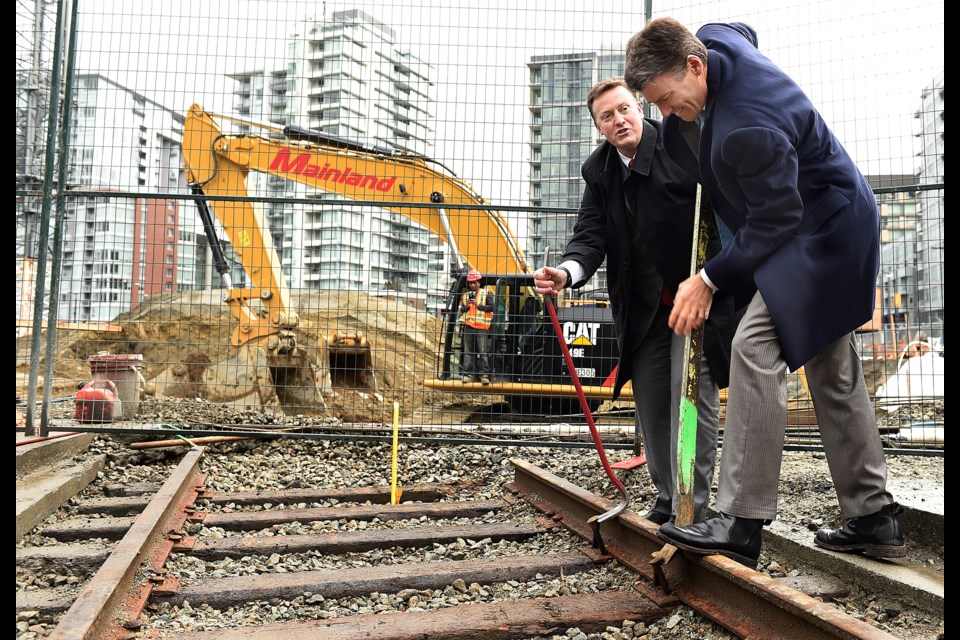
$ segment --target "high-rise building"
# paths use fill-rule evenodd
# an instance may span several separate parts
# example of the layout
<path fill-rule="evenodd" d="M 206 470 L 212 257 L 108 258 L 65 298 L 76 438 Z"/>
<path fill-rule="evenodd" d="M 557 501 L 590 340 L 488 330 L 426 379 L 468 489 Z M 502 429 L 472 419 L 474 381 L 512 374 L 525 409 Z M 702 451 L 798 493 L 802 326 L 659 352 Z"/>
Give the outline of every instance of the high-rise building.
<path fill-rule="evenodd" d="M 878 276 L 880 324 L 873 329 L 882 329 L 883 337 L 874 336 L 874 344 L 892 345 L 894 352 L 899 338 L 909 333 L 909 323 L 917 318 L 910 318 L 916 297 L 916 244 L 920 216 L 916 191 L 912 189 L 916 184 L 916 176 L 908 174 L 879 174 L 866 176 L 875 194 L 880 214 L 880 272 Z"/>
<path fill-rule="evenodd" d="M 940 189 L 923 192 L 920 198 L 921 208 L 921 220 L 917 243 L 917 288 L 919 315 L 918 320 L 926 331 L 932 331 L 936 337 L 943 337 L 944 305 L 944 195 L 942 187 Z M 934 80 L 923 90 L 920 109 L 914 114 L 919 123 L 918 137 L 920 144 L 917 178 L 921 185 L 943 185 L 944 179 L 944 98 L 943 75 L 941 71 Z"/>
<path fill-rule="evenodd" d="M 196 283 L 178 280 L 183 276 L 180 243 L 182 234 L 181 201 L 148 195 L 141 197 L 90 197 L 68 200 L 65 220 L 58 318 L 71 321 L 105 321 L 138 305 L 145 296 L 179 290 L 178 283 L 192 288 Z M 71 184 L 80 189 L 154 194 L 182 192 L 184 183 L 180 148 L 184 117 L 99 74 L 77 75 L 70 148 Z"/>
<path fill-rule="evenodd" d="M 881 268 L 879 281 L 884 329 L 892 343 L 908 341 L 922 334 L 927 338 L 943 339 L 943 310 L 943 240 L 944 122 L 943 109 L 943 76 L 942 72 L 921 93 L 921 105 L 914 115 L 918 122 L 919 163 L 915 174 L 867 176 L 877 194 L 881 217 Z"/>
<path fill-rule="evenodd" d="M 602 140 L 586 108 L 586 98 L 593 84 L 605 77 L 622 75 L 624 68 L 623 53 L 618 51 L 607 53 L 597 52 L 557 54 L 533 56 L 528 64 L 530 88 L 530 205 L 544 210 L 531 214 L 528 223 L 528 256 L 542 256 L 546 248 L 551 248 L 555 261 L 572 234 L 583 187 L 580 171 L 581 165 Z M 602 267 L 586 286 L 585 290 L 606 289 L 606 270 Z M 572 209 L 572 213 L 561 210 Z"/>
<path fill-rule="evenodd" d="M 431 142 L 431 66 L 398 44 L 395 31 L 360 10 L 337 11 L 322 19 L 306 18 L 288 42 L 286 66 L 281 69 L 231 73 L 230 77 L 236 81 L 234 111 L 243 116 L 280 125 L 298 125 L 370 146 L 425 154 Z M 290 287 L 366 291 L 375 295 L 398 296 L 409 304 L 428 306 L 430 233 L 401 215 L 377 207 L 349 205 L 349 201 L 333 194 L 319 192 L 275 176 L 250 174 L 247 192 L 266 196 L 316 200 L 317 205 L 272 201 L 263 208 Z"/>

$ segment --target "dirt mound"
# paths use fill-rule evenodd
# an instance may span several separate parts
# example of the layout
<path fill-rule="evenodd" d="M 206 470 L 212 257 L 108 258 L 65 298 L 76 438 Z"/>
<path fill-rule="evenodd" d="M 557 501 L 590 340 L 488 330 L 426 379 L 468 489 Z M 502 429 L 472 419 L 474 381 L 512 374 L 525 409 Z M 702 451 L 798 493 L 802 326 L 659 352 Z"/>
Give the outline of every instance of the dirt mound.
<path fill-rule="evenodd" d="M 422 380 L 436 376 L 440 357 L 441 323 L 425 312 L 397 300 L 370 296 L 361 292 L 333 292 L 311 291 L 292 294 L 290 305 L 299 315 L 301 333 L 306 342 L 314 344 L 332 334 L 360 333 L 369 340 L 376 383 L 376 391 L 336 388 L 332 396 L 326 398 L 330 413 L 346 420 L 381 420 L 385 412 L 392 416 L 392 404 L 399 401 L 402 412 L 409 413 L 416 407 L 438 403 L 442 400 L 437 393 L 423 387 Z M 218 292 L 206 291 L 152 296 L 132 311 L 121 314 L 111 321 L 123 328 L 118 333 L 60 329 L 57 338 L 53 393 L 54 397 L 73 393 L 78 382 L 90 376 L 88 358 L 100 352 L 143 355 L 142 374 L 149 381 L 169 367 L 201 357 L 214 362 L 228 359 L 233 353 L 229 338 L 237 324 L 226 304 L 220 301 Z M 17 339 L 17 363 L 18 381 L 24 381 L 30 365 L 31 336 L 25 336 Z M 46 338 L 44 334 L 41 349 L 41 376 L 45 365 Z M 25 389 L 18 384 L 18 395 L 25 397 Z"/>

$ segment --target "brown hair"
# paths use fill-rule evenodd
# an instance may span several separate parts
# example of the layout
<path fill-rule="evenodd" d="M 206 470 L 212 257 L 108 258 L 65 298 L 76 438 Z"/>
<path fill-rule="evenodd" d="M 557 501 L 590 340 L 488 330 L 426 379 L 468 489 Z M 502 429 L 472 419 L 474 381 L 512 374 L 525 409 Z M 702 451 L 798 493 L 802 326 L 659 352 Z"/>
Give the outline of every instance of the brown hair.
<path fill-rule="evenodd" d="M 686 69 L 688 56 L 694 55 L 707 64 L 707 51 L 705 45 L 681 23 L 672 18 L 658 18 L 651 21 L 628 41 L 626 50 L 625 79 L 630 89 L 634 91 L 642 91 L 648 83 L 664 73 L 669 73 L 679 78 L 683 76 Z"/>
<path fill-rule="evenodd" d="M 600 80 L 594 84 L 589 93 L 587 99 L 587 107 L 592 119 L 596 123 L 592 108 L 595 101 L 599 96 L 609 91 L 618 87 L 625 87 L 637 99 L 636 92 L 630 88 L 623 77 L 615 76 L 611 76 Z"/>

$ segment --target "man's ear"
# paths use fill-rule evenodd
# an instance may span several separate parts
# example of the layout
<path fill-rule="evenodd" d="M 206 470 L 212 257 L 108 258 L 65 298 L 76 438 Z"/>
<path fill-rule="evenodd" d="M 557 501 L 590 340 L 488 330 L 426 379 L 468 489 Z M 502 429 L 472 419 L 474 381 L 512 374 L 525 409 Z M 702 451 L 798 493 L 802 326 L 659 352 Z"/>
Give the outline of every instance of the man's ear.
<path fill-rule="evenodd" d="M 690 70 L 695 76 L 701 75 L 705 70 L 705 66 L 702 60 L 698 57 L 694 55 L 689 55 L 687 58 L 687 63 Z"/>

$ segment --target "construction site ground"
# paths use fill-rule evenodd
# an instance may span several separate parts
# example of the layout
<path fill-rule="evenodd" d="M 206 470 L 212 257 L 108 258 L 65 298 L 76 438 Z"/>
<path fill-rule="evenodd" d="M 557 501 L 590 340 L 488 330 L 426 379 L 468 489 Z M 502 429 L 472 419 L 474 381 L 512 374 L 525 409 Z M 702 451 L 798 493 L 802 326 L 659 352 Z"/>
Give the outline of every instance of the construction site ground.
<path fill-rule="evenodd" d="M 381 421 L 385 414 L 392 415 L 393 402 L 397 402 L 406 416 L 432 406 L 457 405 L 470 401 L 469 396 L 432 391 L 422 386 L 423 379 L 437 376 L 441 325 L 438 319 L 394 299 L 375 297 L 359 292 L 314 292 L 294 294 L 292 306 L 298 310 L 300 335 L 309 345 L 335 332 L 361 334 L 370 341 L 375 384 L 375 389 L 352 389 L 334 384 L 334 392 L 326 396 L 327 409 L 319 413 L 351 422 Z M 150 297 L 134 310 L 117 316 L 112 323 L 121 327 L 119 332 L 58 329 L 51 398 L 73 395 L 78 383 L 90 379 L 89 357 L 100 352 L 115 354 L 143 354 L 142 373 L 146 381 L 146 397 L 150 396 L 151 382 L 172 366 L 202 360 L 217 362 L 231 357 L 233 350 L 228 339 L 237 323 L 216 292 L 188 292 Z M 26 400 L 32 338 L 28 335 L 17 338 L 17 396 Z M 42 378 L 45 369 L 46 333 L 41 340 L 39 396 L 43 389 Z"/>
<path fill-rule="evenodd" d="M 374 387 L 360 388 L 335 381 L 332 392 L 325 395 L 325 409 L 307 413 L 316 418 L 333 418 L 346 423 L 393 423 L 393 402 L 398 403 L 401 421 L 453 425 L 467 420 L 477 409 L 493 416 L 504 403 L 501 395 L 440 392 L 426 388 L 423 381 L 438 376 L 441 358 L 442 325 L 438 318 L 393 298 L 370 296 L 361 292 L 310 291 L 292 294 L 291 307 L 299 312 L 299 335 L 304 344 L 313 345 L 333 333 L 363 335 L 370 343 Z M 237 323 L 226 304 L 221 301 L 217 291 L 157 295 L 148 298 L 134 310 L 118 315 L 111 324 L 121 329 L 117 331 L 62 329 L 57 330 L 50 397 L 62 400 L 73 396 L 78 384 L 91 379 L 89 357 L 98 353 L 143 355 L 141 370 L 145 383 L 141 400 L 161 416 L 166 406 L 171 413 L 182 413 L 184 403 L 153 395 L 156 385 L 152 383 L 178 365 L 200 362 L 217 362 L 229 359 L 236 351 L 229 339 Z M 31 335 L 17 337 L 16 393 L 19 399 L 27 400 L 32 343 Z M 864 371 L 869 392 L 873 392 L 896 367 L 896 359 L 864 360 Z M 788 392 L 792 407 L 812 413 L 809 397 L 798 375 L 788 375 Z M 42 398 L 47 336 L 45 331 L 40 339 L 37 399 Z M 599 410 L 630 408 L 630 400 L 603 404 Z"/>

